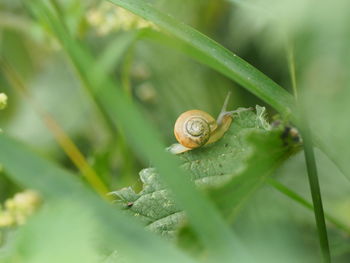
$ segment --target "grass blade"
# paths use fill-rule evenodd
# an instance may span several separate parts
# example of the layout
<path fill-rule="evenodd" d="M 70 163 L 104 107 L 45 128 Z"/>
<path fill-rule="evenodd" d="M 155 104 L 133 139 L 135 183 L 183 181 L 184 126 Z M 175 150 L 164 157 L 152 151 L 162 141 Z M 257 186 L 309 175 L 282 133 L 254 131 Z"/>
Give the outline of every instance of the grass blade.
<path fill-rule="evenodd" d="M 193 52 L 195 57 L 200 59 L 200 61 L 225 75 L 238 83 L 264 101 L 272 106 L 282 114 L 288 115 L 291 114 L 294 104 L 292 96 L 264 74 L 251 65 L 228 50 L 216 42 L 192 28 L 184 24 L 178 22 L 173 18 L 160 12 L 144 1 L 138 0 L 131 1 L 125 0 L 109 0 L 109 1 L 126 9 L 156 24 L 164 30 L 179 39 L 193 48 Z"/>
<path fill-rule="evenodd" d="M 209 255 L 213 260 L 228 261 L 243 255 L 247 254 L 239 245 L 231 230 L 221 217 L 212 203 L 200 192 L 195 187 L 189 180 L 190 176 L 179 168 L 179 164 L 175 157 L 165 153 L 164 146 L 161 142 L 157 131 L 143 118 L 138 109 L 121 89 L 116 87 L 115 83 L 105 75 L 98 72 L 93 72 L 94 59 L 83 44 L 73 39 L 63 25 L 64 25 L 51 10 L 44 1 L 36 0 L 27 5 L 28 7 L 38 19 L 46 24 L 62 44 L 65 51 L 87 87 L 104 112 L 105 112 L 114 127 L 121 127 L 128 137 L 130 144 L 144 159 L 152 162 L 163 176 L 162 178 L 173 192 L 175 201 L 186 211 L 190 222 L 198 236 L 209 251 Z M 138 132 L 142 129 L 142 133 Z"/>

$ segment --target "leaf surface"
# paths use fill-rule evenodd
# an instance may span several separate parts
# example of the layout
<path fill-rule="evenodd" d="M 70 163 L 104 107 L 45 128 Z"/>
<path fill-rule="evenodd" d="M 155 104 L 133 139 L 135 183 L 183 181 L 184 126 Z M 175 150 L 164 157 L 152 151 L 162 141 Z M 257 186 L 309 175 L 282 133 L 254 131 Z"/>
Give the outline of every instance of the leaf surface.
<path fill-rule="evenodd" d="M 231 218 L 237 210 L 243 203 L 257 188 L 263 184 L 268 177 L 280 163 L 300 148 L 298 137 L 290 134 L 289 129 L 281 126 L 272 128 L 265 118 L 265 108 L 257 106 L 256 113 L 250 111 L 241 113 L 235 117 L 231 127 L 221 140 L 213 144 L 178 155 L 181 162 L 181 167 L 189 172 L 191 177 L 198 187 L 206 190 L 226 218 Z M 149 229 L 170 237 L 175 236 L 178 229 L 185 221 L 186 216 L 182 209 L 175 204 L 168 189 L 162 184 L 160 176 L 155 168 L 145 168 L 140 173 L 140 178 L 143 184 L 143 189 L 138 194 L 130 187 L 113 192 L 120 198 L 122 204 L 128 212 L 141 219 Z"/>

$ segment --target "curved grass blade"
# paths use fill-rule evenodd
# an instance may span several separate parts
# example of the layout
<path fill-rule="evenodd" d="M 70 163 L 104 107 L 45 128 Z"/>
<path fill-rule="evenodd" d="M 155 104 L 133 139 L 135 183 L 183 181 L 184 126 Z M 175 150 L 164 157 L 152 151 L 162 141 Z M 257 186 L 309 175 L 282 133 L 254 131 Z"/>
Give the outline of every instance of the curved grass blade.
<path fill-rule="evenodd" d="M 192 55 L 197 59 L 225 75 L 238 83 L 264 101 L 269 104 L 282 114 L 287 115 L 291 114 L 294 107 L 294 102 L 291 95 L 268 77 L 254 67 L 213 40 L 187 25 L 180 23 L 173 18 L 155 9 L 144 1 L 138 0 L 129 1 L 127 0 L 109 0 L 109 1 L 126 9 L 156 24 L 164 30 L 182 41 L 192 47 Z"/>

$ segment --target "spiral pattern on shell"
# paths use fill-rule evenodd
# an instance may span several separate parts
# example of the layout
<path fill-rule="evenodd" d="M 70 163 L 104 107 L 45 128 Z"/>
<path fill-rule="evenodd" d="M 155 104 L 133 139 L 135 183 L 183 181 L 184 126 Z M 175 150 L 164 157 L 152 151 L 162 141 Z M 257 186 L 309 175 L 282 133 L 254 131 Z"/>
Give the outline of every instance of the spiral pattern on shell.
<path fill-rule="evenodd" d="M 217 125 L 215 119 L 207 113 L 197 110 L 190 110 L 180 115 L 175 124 L 174 132 L 175 136 L 179 143 L 188 148 L 196 148 L 201 146 L 205 144 L 209 139 L 212 131 L 216 129 Z"/>

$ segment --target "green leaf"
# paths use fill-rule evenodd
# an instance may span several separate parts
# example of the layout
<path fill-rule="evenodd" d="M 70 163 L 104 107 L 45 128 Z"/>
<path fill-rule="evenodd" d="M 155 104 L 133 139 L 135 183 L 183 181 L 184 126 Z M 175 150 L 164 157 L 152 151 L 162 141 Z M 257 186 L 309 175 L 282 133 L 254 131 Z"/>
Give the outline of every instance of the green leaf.
<path fill-rule="evenodd" d="M 271 128 L 265 118 L 265 108 L 257 106 L 255 114 L 251 111 L 241 113 L 235 117 L 231 126 L 222 139 L 216 143 L 178 155 L 182 168 L 190 172 L 192 180 L 200 187 L 206 189 L 226 218 L 231 218 L 237 210 L 252 192 L 262 185 L 271 173 L 289 156 L 300 149 L 299 138 L 290 134 L 289 129 L 281 126 Z M 142 220 L 148 229 L 170 237 L 176 236 L 177 230 L 185 221 L 186 215 L 174 202 L 170 192 L 161 182 L 159 174 L 155 168 L 146 168 L 140 172 L 140 178 L 143 184 L 143 191 L 136 193 L 129 187 L 114 192 L 121 200 L 122 204 L 128 212 Z"/>

